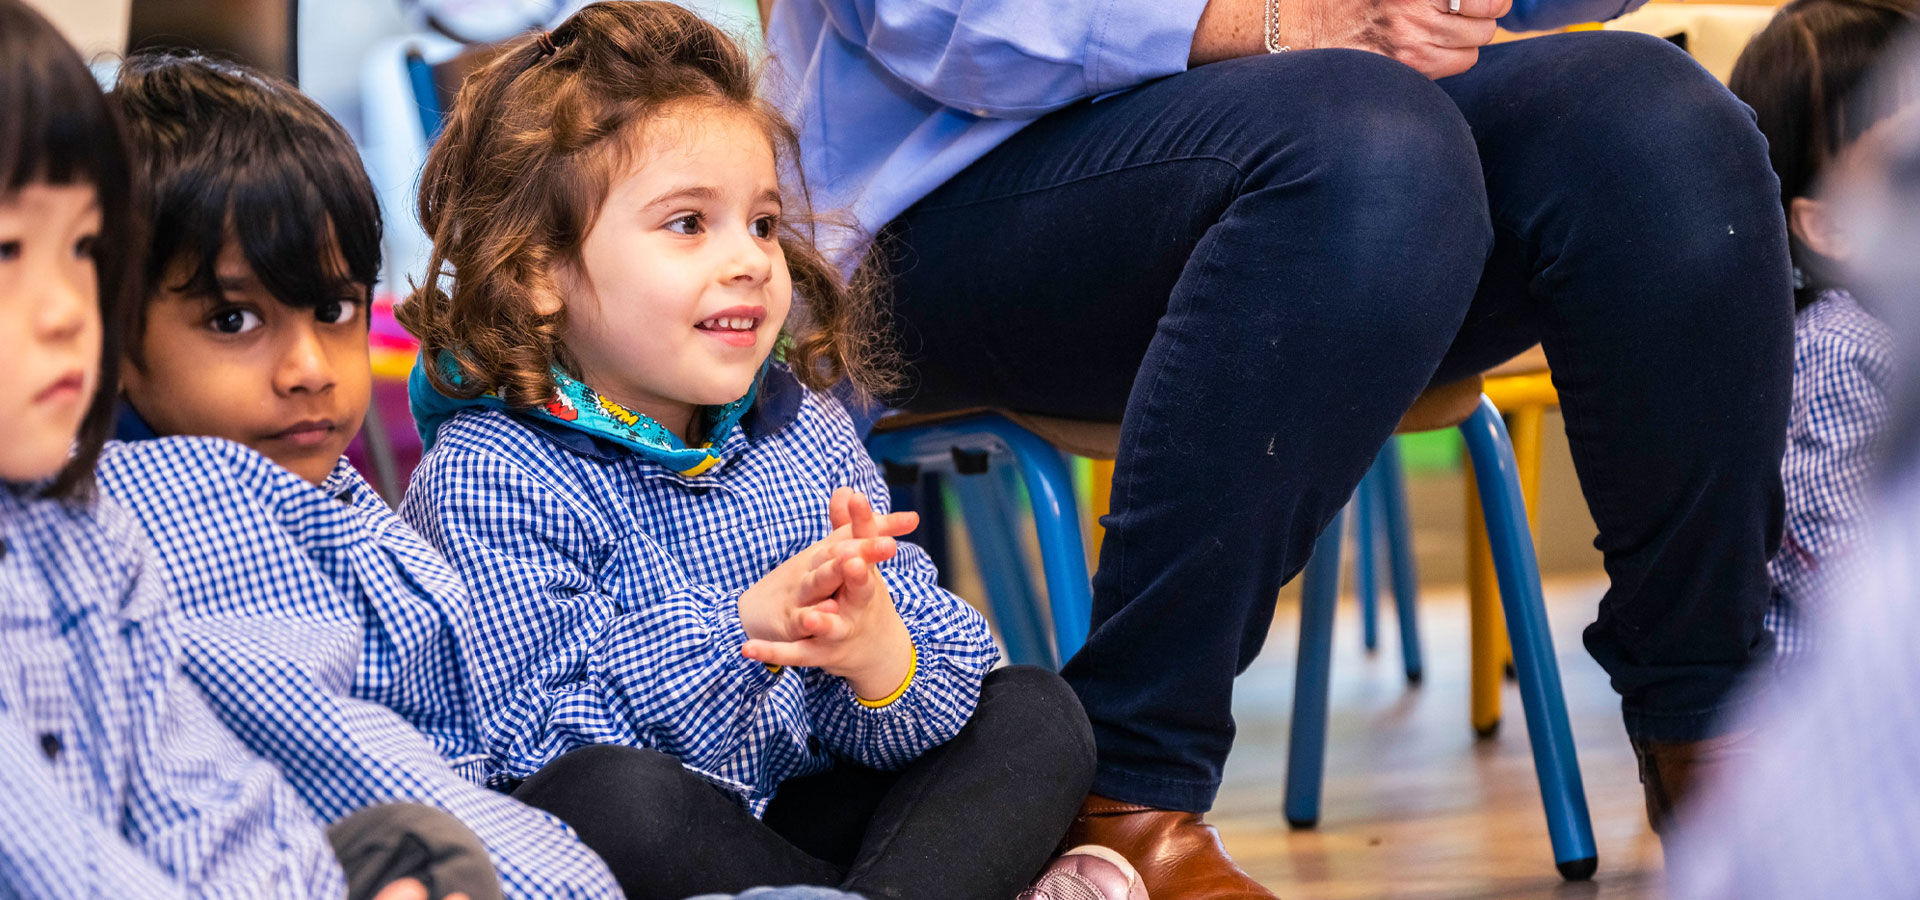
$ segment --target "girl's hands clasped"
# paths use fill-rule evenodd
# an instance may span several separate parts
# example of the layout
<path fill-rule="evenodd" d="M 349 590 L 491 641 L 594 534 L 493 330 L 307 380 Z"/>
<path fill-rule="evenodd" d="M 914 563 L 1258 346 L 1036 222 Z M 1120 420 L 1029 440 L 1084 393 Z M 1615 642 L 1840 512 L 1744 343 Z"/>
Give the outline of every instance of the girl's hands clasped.
<path fill-rule="evenodd" d="M 876 566 L 898 552 L 894 538 L 911 532 L 918 522 L 916 513 L 875 514 L 865 495 L 843 487 L 833 493 L 828 507 L 834 532 L 781 565 L 742 595 L 740 602 L 742 621 L 749 638 L 742 651 L 745 656 L 770 665 L 815 667 L 846 679 L 863 699 L 880 699 L 890 695 L 906 681 L 912 664 L 912 645 L 905 626 L 894 606 L 886 581 Z"/>

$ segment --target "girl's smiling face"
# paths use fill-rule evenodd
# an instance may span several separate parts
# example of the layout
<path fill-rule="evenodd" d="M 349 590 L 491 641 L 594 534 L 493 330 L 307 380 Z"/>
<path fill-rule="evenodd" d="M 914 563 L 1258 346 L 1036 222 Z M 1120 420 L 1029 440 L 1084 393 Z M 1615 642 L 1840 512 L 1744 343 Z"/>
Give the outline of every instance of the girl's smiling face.
<path fill-rule="evenodd" d="M 0 388 L 0 420 L 8 432 L 0 442 L 0 481 L 31 482 L 53 477 L 67 462 L 78 430 L 98 387 L 102 334 L 94 245 L 103 222 L 93 186 L 32 183 L 0 198 L 0 360 L 5 360 L 5 382 Z"/>
<path fill-rule="evenodd" d="M 668 107 L 639 129 L 639 151 L 615 181 L 580 249 L 579 262 L 556 273 L 567 307 L 564 343 L 585 384 L 687 438 L 698 407 L 728 403 L 744 395 L 777 341 L 793 300 L 791 279 L 777 235 L 781 206 L 777 167 L 771 141 L 749 114 L 705 103 L 683 102 Z"/>

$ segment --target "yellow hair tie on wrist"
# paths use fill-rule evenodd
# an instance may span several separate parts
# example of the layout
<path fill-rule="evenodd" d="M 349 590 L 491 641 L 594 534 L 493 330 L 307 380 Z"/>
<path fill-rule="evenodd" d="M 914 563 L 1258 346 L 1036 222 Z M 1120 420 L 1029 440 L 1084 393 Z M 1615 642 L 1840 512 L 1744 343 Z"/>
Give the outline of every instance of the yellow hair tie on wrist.
<path fill-rule="evenodd" d="M 856 696 L 857 701 L 862 705 L 871 709 L 883 708 L 892 704 L 898 700 L 910 689 L 917 671 L 917 647 L 910 643 L 909 670 L 903 682 L 890 694 L 880 700 L 870 700 Z"/>

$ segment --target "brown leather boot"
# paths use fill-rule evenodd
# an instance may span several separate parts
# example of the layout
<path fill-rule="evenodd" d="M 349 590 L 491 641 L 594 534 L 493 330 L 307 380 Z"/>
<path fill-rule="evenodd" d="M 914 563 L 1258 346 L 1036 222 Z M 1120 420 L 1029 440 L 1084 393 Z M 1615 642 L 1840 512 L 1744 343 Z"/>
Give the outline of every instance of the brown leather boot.
<path fill-rule="evenodd" d="M 1090 795 L 1068 831 L 1067 845 L 1099 844 L 1119 852 L 1137 869 L 1152 900 L 1277 900 L 1277 896 L 1261 886 L 1234 863 L 1225 850 L 1215 829 L 1202 821 L 1201 814 L 1158 809 Z"/>
<path fill-rule="evenodd" d="M 1689 742 L 1662 742 L 1633 739 L 1632 743 L 1637 757 L 1650 826 L 1664 838 L 1676 809 L 1689 802 L 1700 785 L 1716 780 L 1722 771 L 1751 752 L 1750 731 L 1705 740 Z"/>

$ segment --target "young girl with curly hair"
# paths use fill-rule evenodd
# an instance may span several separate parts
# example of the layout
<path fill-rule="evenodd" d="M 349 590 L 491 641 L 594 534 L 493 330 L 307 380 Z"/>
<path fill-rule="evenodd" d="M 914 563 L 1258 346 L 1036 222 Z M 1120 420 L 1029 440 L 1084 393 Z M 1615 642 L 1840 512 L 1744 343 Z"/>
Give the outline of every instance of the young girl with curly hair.
<path fill-rule="evenodd" d="M 420 215 L 433 244 L 428 276 L 399 313 L 423 344 L 411 396 L 427 451 L 400 511 L 463 574 L 474 601 L 477 703 L 498 786 L 568 822 L 609 864 L 630 896 L 674 898 L 764 884 L 834 885 L 871 897 L 1010 898 L 1045 865 L 1090 783 L 1094 752 L 1083 710 L 1058 676 L 1038 668 L 1002 668 L 982 617 L 942 588 L 925 553 L 900 541 L 916 517 L 885 511 L 886 490 L 835 387 L 873 388 L 887 381 L 866 292 L 845 282 L 813 245 L 803 191 L 780 177 L 794 170 L 795 130 L 757 95 L 750 59 L 715 27 L 670 3 L 593 3 L 551 32 L 522 38 L 465 83 L 422 176 Z M 1127 896 L 1125 863 L 1083 852 L 1048 871 L 1055 880 L 1112 877 Z"/>

